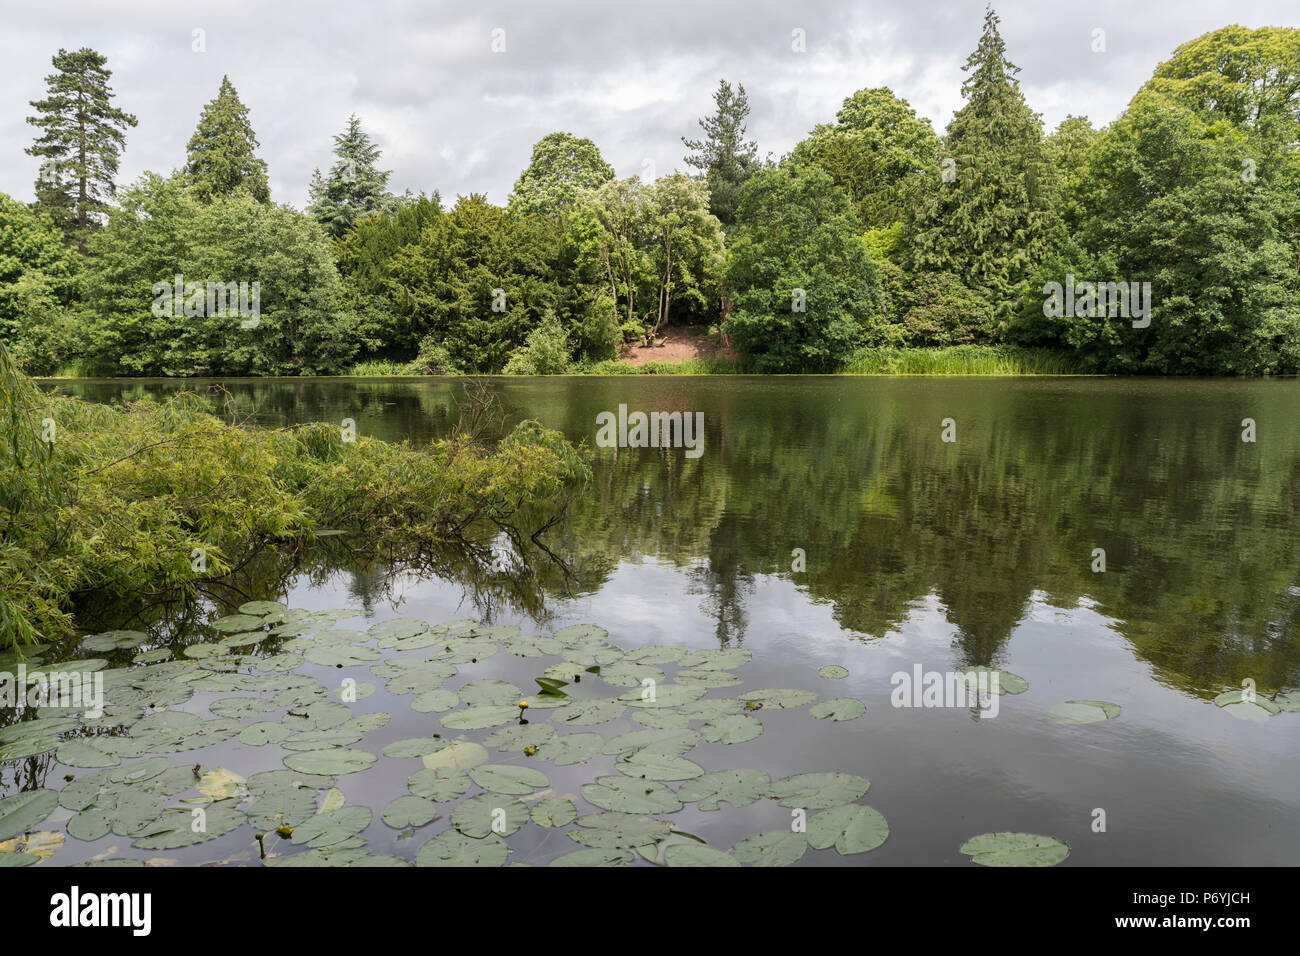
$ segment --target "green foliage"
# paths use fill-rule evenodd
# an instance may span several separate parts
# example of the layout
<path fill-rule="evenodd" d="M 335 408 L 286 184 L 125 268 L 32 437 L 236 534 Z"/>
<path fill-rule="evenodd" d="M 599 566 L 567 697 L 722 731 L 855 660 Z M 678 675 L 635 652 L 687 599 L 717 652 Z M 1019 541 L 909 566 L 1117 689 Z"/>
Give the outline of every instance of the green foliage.
<path fill-rule="evenodd" d="M 1079 373 L 1079 364 L 1068 352 L 1044 349 L 1024 349 L 1011 346 L 990 346 L 961 345 L 941 348 L 872 348 L 858 351 L 847 361 L 844 371 L 849 374 L 878 375 L 964 375 L 987 376 L 1017 375 L 1066 375 Z"/>
<path fill-rule="evenodd" d="M 49 215 L 69 240 L 75 240 L 83 251 L 92 228 L 97 226 L 115 192 L 115 179 L 125 139 L 123 129 L 137 125 L 136 117 L 112 106 L 111 72 L 105 68 L 107 58 L 87 47 L 71 53 L 62 48 L 51 60 L 57 72 L 46 77 L 47 98 L 29 103 L 39 114 L 26 120 L 43 131 L 26 153 L 45 159 L 36 186 L 37 205 Z"/>
<path fill-rule="evenodd" d="M 513 354 L 504 369 L 505 374 L 520 375 L 541 375 L 562 374 L 570 370 L 571 363 L 566 332 L 553 311 L 548 311 L 539 325 L 528 334 L 524 347 Z"/>
<path fill-rule="evenodd" d="M 646 184 L 637 177 L 611 182 L 590 193 L 569 226 L 568 241 L 576 251 L 575 273 L 617 310 L 619 324 L 626 335 L 637 336 L 656 331 L 673 320 L 688 324 L 708 318 L 719 293 L 718 285 L 724 260 L 724 243 L 720 223 L 709 211 L 709 193 L 703 184 L 679 173 Z M 595 308 L 609 310 L 597 297 Z M 609 329 L 611 316 L 603 319 Z"/>
<path fill-rule="evenodd" d="M 831 371 L 876 332 L 872 325 L 879 303 L 879 276 L 859 237 L 861 230 L 849 200 L 820 168 L 784 169 L 761 171 L 746 186 L 729 258 L 728 281 L 734 292 L 734 310 L 724 325 L 736 349 L 753 359 L 758 372 Z"/>
<path fill-rule="evenodd" d="M 386 189 L 391 172 L 379 170 L 377 166 L 382 152 L 361 127 L 359 117 L 352 114 L 345 131 L 334 136 L 334 153 L 336 160 L 325 179 L 316 169 L 309 189 L 310 203 L 308 210 L 335 238 L 341 237 L 360 220 L 391 205 L 395 198 Z"/>
<path fill-rule="evenodd" d="M 459 375 L 463 372 L 446 348 L 431 335 L 421 340 L 417 356 L 406 366 L 408 374 L 425 375 Z"/>
<path fill-rule="evenodd" d="M 52 302 L 66 303 L 72 295 L 78 266 L 77 256 L 63 244 L 61 235 L 56 225 L 39 207 L 31 209 L 6 194 L 0 193 L 0 340 L 12 345 L 18 332 L 17 325 L 22 297 L 32 295 L 31 284 L 40 284 Z M 20 286 L 25 279 L 28 284 L 28 292 L 20 292 Z"/>
<path fill-rule="evenodd" d="M 122 195 L 122 204 L 93 242 L 91 264 L 85 275 L 84 319 L 88 354 L 108 373 L 183 375 L 222 374 L 326 374 L 346 369 L 357 347 L 352 315 L 345 310 L 328 237 L 311 217 L 286 207 L 263 204 L 243 189 L 205 201 L 179 181 L 148 174 Z M 259 314 L 251 319 L 235 310 L 233 294 L 224 310 L 205 293 L 207 283 L 245 283 L 250 305 L 257 282 Z M 170 294 L 177 273 L 184 279 L 184 311 L 201 313 L 174 315 Z"/>
<path fill-rule="evenodd" d="M 861 223 L 870 228 L 886 228 L 904 218 L 904 182 L 919 175 L 936 176 L 941 145 L 928 120 L 917 116 L 906 100 L 896 97 L 888 88 L 862 89 L 844 100 L 834 125 L 820 124 L 793 149 L 792 160 L 797 166 L 816 165 L 824 169 L 852 200 Z"/>
<path fill-rule="evenodd" d="M 229 195 L 238 190 L 245 190 L 261 203 L 270 202 L 266 163 L 254 154 L 258 144 L 248 116 L 248 108 L 243 104 L 228 77 L 224 76 L 217 97 L 204 107 L 196 130 L 189 141 L 185 171 L 187 181 L 202 201 Z"/>
<path fill-rule="evenodd" d="M 1026 104 L 1015 76 L 1019 69 L 1006 60 L 1004 44 L 997 30 L 998 17 L 989 9 L 979 44 L 963 66 L 968 75 L 961 89 L 967 104 L 952 117 L 943 146 L 948 173 L 927 177 L 924 186 L 917 189 L 910 215 L 910 267 L 915 272 L 950 273 L 968 288 L 985 295 L 1001 320 L 1011 317 L 1020 288 L 1034 268 L 1048 255 L 1056 221 L 1057 190 L 1051 166 L 1044 154 L 1040 119 Z"/>
<path fill-rule="evenodd" d="M 1189 109 L 1151 91 L 1140 93 L 1097 148 L 1091 171 L 1097 185 L 1075 258 L 1059 257 L 1053 275 L 1045 269 L 1040 278 L 1064 283 L 1066 271 L 1094 281 L 1151 282 L 1153 303 L 1149 328 L 1134 328 L 1128 319 L 1109 315 L 1041 317 L 1042 299 L 1026 298 L 1024 325 L 1052 328 L 1090 367 L 1105 371 L 1174 374 L 1242 374 L 1300 370 L 1300 305 L 1296 298 L 1295 256 L 1286 224 L 1296 219 L 1295 198 L 1278 166 L 1261 167 L 1255 180 L 1243 175 L 1243 161 L 1252 152 L 1250 137 L 1221 122 L 1208 126 Z"/>
<path fill-rule="evenodd" d="M 584 191 L 597 188 L 614 178 L 614 169 L 604 159 L 593 141 L 564 132 L 554 132 L 544 137 L 534 145 L 530 162 L 517 180 L 509 200 L 510 211 L 542 215 L 555 215 L 571 211 Z"/>
<path fill-rule="evenodd" d="M 0 493 L 0 632 L 11 640 L 29 641 L 63 635 L 71 629 L 74 596 L 85 589 L 112 595 L 170 592 L 191 593 L 274 544 L 311 541 L 317 529 L 344 530 L 357 549 L 401 542 L 427 548 L 456 539 L 478 522 L 508 521 L 522 500 L 539 509 L 558 504 L 591 476 L 586 458 L 560 436 L 531 422 L 521 423 L 494 448 L 459 437 L 419 448 L 359 436 L 347 443 L 336 425 L 317 424 L 276 431 L 242 428 L 220 422 L 197 396 L 184 392 L 162 403 L 147 401 L 112 407 L 44 394 L 17 372 L 6 350 L 0 345 L 0 463 L 7 477 Z M 46 422 L 54 422 L 53 441 L 44 441 Z"/>
<path fill-rule="evenodd" d="M 716 111 L 712 116 L 699 119 L 705 138 L 698 140 L 682 139 L 683 144 L 693 152 L 685 157 L 685 162 L 700 171 L 708 187 L 710 200 L 709 209 L 724 226 L 730 226 L 735 220 L 744 184 L 761 166 L 758 156 L 756 142 L 745 140 L 746 127 L 745 120 L 751 110 L 743 84 L 734 88 L 723 78 L 714 96 Z"/>
<path fill-rule="evenodd" d="M 474 372 L 498 372 L 549 307 L 553 309 L 559 296 L 551 266 L 557 253 L 559 234 L 534 217 L 493 206 L 481 194 L 459 198 L 452 210 L 429 221 L 416 241 L 395 254 L 390 267 L 395 289 L 396 307 L 414 334 L 433 334 L 458 366 Z"/>

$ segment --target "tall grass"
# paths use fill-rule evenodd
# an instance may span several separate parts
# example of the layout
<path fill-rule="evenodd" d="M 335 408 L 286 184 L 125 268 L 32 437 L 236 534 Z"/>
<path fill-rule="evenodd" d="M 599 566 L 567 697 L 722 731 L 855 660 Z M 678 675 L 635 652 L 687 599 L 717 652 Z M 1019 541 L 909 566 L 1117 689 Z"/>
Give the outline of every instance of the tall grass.
<path fill-rule="evenodd" d="M 742 374 L 747 370 L 743 362 L 720 357 L 701 357 L 674 362 L 664 361 L 653 361 L 639 366 L 624 362 L 610 360 L 573 367 L 573 374 L 598 375 L 707 375 Z"/>
<path fill-rule="evenodd" d="M 371 359 L 356 363 L 345 374 L 352 377 L 377 377 L 410 376 L 418 375 L 411 367 L 411 363 L 398 362 L 390 359 Z"/>
<path fill-rule="evenodd" d="M 1079 362 L 1067 353 L 1045 349 L 1029 349 L 1006 346 L 961 345 L 942 348 L 876 348 L 860 350 L 849 359 L 843 370 L 844 374 L 867 375 L 960 375 L 983 376 L 1058 375 L 1081 374 Z"/>

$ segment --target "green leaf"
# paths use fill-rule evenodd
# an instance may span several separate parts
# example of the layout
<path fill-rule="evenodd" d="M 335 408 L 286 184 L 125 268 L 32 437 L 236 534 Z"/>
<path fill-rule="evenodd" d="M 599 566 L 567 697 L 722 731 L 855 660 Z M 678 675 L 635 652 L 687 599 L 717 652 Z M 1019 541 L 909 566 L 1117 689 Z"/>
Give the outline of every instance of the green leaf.
<path fill-rule="evenodd" d="M 961 853 L 972 857 L 973 862 L 984 866 L 997 867 L 1035 867 L 1052 866 L 1064 860 L 1069 853 L 1068 845 L 1049 837 L 1017 832 L 996 832 L 979 835 L 965 842 L 960 849 Z"/>
<path fill-rule="evenodd" d="M 448 866 L 498 867 L 504 864 L 510 851 L 508 846 L 495 834 L 489 834 L 483 838 L 472 838 L 452 829 L 443 831 L 423 845 L 417 853 L 416 865 L 421 867 Z"/>
<path fill-rule="evenodd" d="M 684 802 L 699 802 L 701 811 L 717 810 L 723 801 L 733 807 L 746 806 L 769 794 L 771 781 L 767 773 L 751 770 L 729 770 L 709 773 L 683 784 L 677 791 L 677 796 Z"/>
<path fill-rule="evenodd" d="M 861 701 L 855 698 L 833 698 L 817 703 L 810 708 L 810 714 L 816 719 L 829 719 L 835 721 L 844 721 L 856 719 L 866 713 L 866 707 Z"/>
<path fill-rule="evenodd" d="M 781 805 L 789 808 L 826 809 L 854 802 L 866 793 L 870 785 L 867 779 L 853 774 L 836 772 L 794 774 L 776 782 L 771 789 L 771 793 Z"/>
<path fill-rule="evenodd" d="M 583 798 L 595 806 L 605 810 L 627 813 L 671 813 L 681 809 L 683 805 L 674 792 L 662 784 L 630 777 L 602 776 L 593 783 L 582 784 L 581 791 Z"/>
<path fill-rule="evenodd" d="M 870 807 L 853 804 L 826 809 L 810 817 L 807 824 L 807 838 L 810 846 L 816 849 L 825 849 L 833 845 L 842 856 L 869 851 L 883 844 L 889 835 L 888 823 L 879 812 Z"/>
<path fill-rule="evenodd" d="M 31 830 L 50 815 L 58 804 L 60 796 L 55 791 L 44 789 L 21 791 L 0 801 L 0 840 L 8 840 Z"/>
<path fill-rule="evenodd" d="M 469 775 L 475 784 L 486 790 L 506 794 L 527 794 L 536 789 L 548 786 L 549 780 L 545 774 L 533 768 L 513 765 L 499 765 L 487 764 L 470 770 Z"/>
<path fill-rule="evenodd" d="M 758 866 L 787 866 L 799 860 L 805 853 L 808 843 L 805 834 L 793 832 L 789 830 L 776 830 L 753 835 L 742 840 L 734 849 L 735 860 Z"/>

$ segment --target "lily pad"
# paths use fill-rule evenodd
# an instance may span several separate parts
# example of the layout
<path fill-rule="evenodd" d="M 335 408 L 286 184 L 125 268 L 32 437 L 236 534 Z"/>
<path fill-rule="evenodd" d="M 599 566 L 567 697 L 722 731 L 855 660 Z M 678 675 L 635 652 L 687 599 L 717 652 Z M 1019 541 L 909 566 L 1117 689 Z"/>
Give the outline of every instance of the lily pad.
<path fill-rule="evenodd" d="M 961 853 L 972 857 L 973 862 L 984 866 L 997 867 L 1042 867 L 1055 865 L 1065 859 L 1069 852 L 1068 845 L 1051 837 L 1015 832 L 996 832 L 979 835 L 965 842 L 960 849 Z"/>
<path fill-rule="evenodd" d="M 451 815 L 451 821 L 456 830 L 468 837 L 479 839 L 489 835 L 509 835 L 521 828 L 529 819 L 529 811 L 526 805 L 516 798 L 492 793 L 484 793 L 466 799 L 454 809 Z"/>
<path fill-rule="evenodd" d="M 815 809 L 826 809 L 854 802 L 868 791 L 870 784 L 866 778 L 849 773 L 831 772 L 794 774 L 776 782 L 771 789 L 771 794 L 783 806 L 792 808 Z"/>
<path fill-rule="evenodd" d="M 741 863 L 735 856 L 697 843 L 682 843 L 667 847 L 663 855 L 664 865 L 672 867 L 741 867 Z"/>
<path fill-rule="evenodd" d="M 818 675 L 823 678 L 830 679 L 841 679 L 845 678 L 849 675 L 849 671 L 841 665 L 832 665 L 821 666 L 818 670 Z"/>
<path fill-rule="evenodd" d="M 0 800 L 0 840 L 6 840 L 20 835 L 31 830 L 50 815 L 58 804 L 58 792 L 46 789 L 37 789 L 18 793 Z"/>
<path fill-rule="evenodd" d="M 706 741 L 725 744 L 738 744 L 754 739 L 763 732 L 763 724 L 755 718 L 742 714 L 731 714 L 718 717 L 701 727 L 701 734 Z"/>
<path fill-rule="evenodd" d="M 415 795 L 405 795 L 392 800 L 382 812 L 382 818 L 385 824 L 396 829 L 424 826 L 438 817 L 438 809 L 435 803 Z"/>
<path fill-rule="evenodd" d="M 855 719 L 863 715 L 866 711 L 866 706 L 859 700 L 855 698 L 834 698 L 817 703 L 810 708 L 810 714 L 816 719 L 829 719 L 835 721 L 845 721 Z"/>
<path fill-rule="evenodd" d="M 1119 716 L 1121 709 L 1119 705 L 1109 702 L 1085 700 L 1071 700 L 1053 706 L 1049 712 L 1049 717 L 1054 723 L 1071 724 L 1084 724 L 1112 719 Z"/>
<path fill-rule="evenodd" d="M 483 789 L 497 793 L 510 794 L 526 794 L 549 785 L 549 780 L 544 773 L 529 767 L 501 764 L 488 764 L 475 767 L 469 771 L 470 778 Z"/>
<path fill-rule="evenodd" d="M 469 789 L 472 782 L 464 771 L 452 768 L 426 768 L 411 775 L 408 779 L 408 789 L 416 796 L 435 802 L 445 802 L 461 798 Z"/>
<path fill-rule="evenodd" d="M 605 810 L 629 813 L 671 813 L 680 810 L 683 804 L 672 790 L 660 783 L 628 777 L 602 776 L 593 783 L 582 784 L 581 790 L 583 798 L 593 805 Z"/>
<path fill-rule="evenodd" d="M 764 832 L 746 838 L 736 845 L 734 852 L 735 859 L 740 862 L 758 866 L 786 866 L 798 861 L 806 851 L 808 844 L 805 834 L 791 831 L 787 829 Z"/>
<path fill-rule="evenodd" d="M 288 768 L 311 774 L 326 775 L 354 773 L 368 769 L 377 759 L 374 754 L 359 749 L 339 748 L 338 749 L 316 750 L 290 754 L 284 758 L 284 763 Z"/>
<path fill-rule="evenodd" d="M 570 800 L 554 797 L 542 799 L 532 808 L 531 815 L 532 821 L 540 826 L 555 828 L 563 827 L 574 821 L 577 815 L 576 807 Z"/>
<path fill-rule="evenodd" d="M 724 802 L 733 807 L 747 806 L 768 795 L 771 789 L 771 781 L 767 773 L 753 770 L 729 770 L 709 773 L 683 784 L 677 791 L 678 798 L 685 802 L 698 802 L 700 810 L 709 811 L 719 809 L 719 804 Z"/>
<path fill-rule="evenodd" d="M 504 864 L 510 851 L 506 843 L 495 834 L 490 834 L 483 838 L 471 838 L 453 829 L 443 831 L 423 845 L 417 854 L 416 865 L 424 867 L 437 866 L 457 866 L 498 867 Z"/>
<path fill-rule="evenodd" d="M 825 849 L 834 846 L 841 855 L 846 855 L 866 852 L 883 844 L 889 835 L 888 823 L 879 812 L 868 806 L 850 804 L 825 810 L 810 817 L 807 823 L 807 838 L 810 846 L 816 849 Z"/>

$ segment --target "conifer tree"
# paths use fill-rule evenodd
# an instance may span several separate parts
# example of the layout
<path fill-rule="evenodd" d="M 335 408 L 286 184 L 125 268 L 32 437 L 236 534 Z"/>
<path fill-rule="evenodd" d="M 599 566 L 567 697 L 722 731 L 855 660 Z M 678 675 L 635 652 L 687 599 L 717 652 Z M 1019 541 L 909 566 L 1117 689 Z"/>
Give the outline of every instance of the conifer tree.
<path fill-rule="evenodd" d="M 87 47 L 71 53 L 62 48 L 51 60 L 57 72 L 46 77 L 48 97 L 30 103 L 39 113 L 26 121 L 43 131 L 26 153 L 45 158 L 35 188 L 37 206 L 49 214 L 66 236 L 84 251 L 90 230 L 95 227 L 115 192 L 115 178 L 125 141 L 124 128 L 137 126 L 136 117 L 112 106 L 106 57 Z"/>
<path fill-rule="evenodd" d="M 310 205 L 307 210 L 336 237 L 342 236 L 360 219 L 369 214 L 387 208 L 395 198 L 386 190 L 391 171 L 377 169 L 382 152 L 362 128 L 359 117 L 354 114 L 349 117 L 347 130 L 333 137 L 335 161 L 327 177 L 322 177 L 319 170 L 315 170 L 309 188 Z"/>
<path fill-rule="evenodd" d="M 242 187 L 261 203 L 270 202 L 266 163 L 255 155 L 258 143 L 248 118 L 248 108 L 243 104 L 228 77 L 223 76 L 218 96 L 204 107 L 196 130 L 189 142 L 185 175 L 188 183 L 202 200 L 229 195 Z"/>
<path fill-rule="evenodd" d="M 988 8 L 979 45 L 964 66 L 967 77 L 961 89 L 966 102 L 949 123 L 938 174 L 919 192 L 910 231 L 912 267 L 917 271 L 947 274 L 988 298 L 989 304 L 1001 319 L 1011 315 L 1019 287 L 1049 251 L 1055 222 L 1056 182 L 1044 150 L 1041 118 L 1028 107 L 1015 76 L 1020 70 L 1007 60 L 996 14 Z"/>
<path fill-rule="evenodd" d="M 725 227 L 734 222 L 744 183 L 760 169 L 756 142 L 744 140 L 746 129 L 745 120 L 750 111 L 745 88 L 739 84 L 735 89 L 723 78 L 714 96 L 716 110 L 715 115 L 699 119 L 699 123 L 705 134 L 702 140 L 682 139 L 683 144 L 694 152 L 684 158 L 687 164 L 700 170 L 710 190 L 710 210 Z"/>

